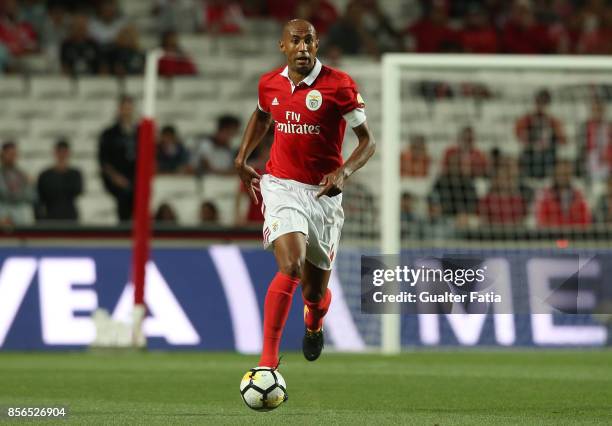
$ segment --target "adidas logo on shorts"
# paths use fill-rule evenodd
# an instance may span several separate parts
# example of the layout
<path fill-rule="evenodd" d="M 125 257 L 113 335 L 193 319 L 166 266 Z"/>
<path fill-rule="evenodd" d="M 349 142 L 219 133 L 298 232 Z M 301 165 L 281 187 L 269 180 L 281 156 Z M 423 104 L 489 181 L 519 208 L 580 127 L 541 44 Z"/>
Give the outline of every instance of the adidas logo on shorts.
<path fill-rule="evenodd" d="M 272 102 L 271 105 L 279 105 L 278 99 L 275 97 Z"/>

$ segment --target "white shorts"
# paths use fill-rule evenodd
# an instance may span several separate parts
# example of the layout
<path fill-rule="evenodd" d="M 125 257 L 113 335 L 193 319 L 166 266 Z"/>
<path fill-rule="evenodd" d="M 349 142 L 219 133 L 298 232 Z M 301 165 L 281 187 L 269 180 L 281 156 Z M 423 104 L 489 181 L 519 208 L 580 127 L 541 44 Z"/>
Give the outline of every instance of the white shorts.
<path fill-rule="evenodd" d="M 322 189 L 316 185 L 310 185 L 287 179 L 280 179 L 266 173 L 261 180 L 260 186 L 263 199 L 263 211 L 265 219 L 263 230 L 264 248 L 271 249 L 273 241 L 282 235 L 293 232 L 301 232 L 306 236 L 307 242 L 306 259 L 315 266 L 321 269 L 331 270 L 338 247 L 342 227 L 344 220 L 344 213 L 342 207 L 342 194 L 332 197 L 324 196 L 317 199 L 316 195 Z"/>

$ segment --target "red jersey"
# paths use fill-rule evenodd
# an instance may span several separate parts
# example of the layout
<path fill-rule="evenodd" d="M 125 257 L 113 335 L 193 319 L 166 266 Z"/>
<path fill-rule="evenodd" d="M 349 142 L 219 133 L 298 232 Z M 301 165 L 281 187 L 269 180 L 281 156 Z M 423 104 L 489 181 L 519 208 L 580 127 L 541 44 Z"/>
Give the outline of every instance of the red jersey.
<path fill-rule="evenodd" d="M 470 149 L 468 152 L 463 151 L 459 146 L 455 145 L 450 147 L 445 151 L 443 159 L 443 168 L 447 170 L 451 158 L 457 155 L 460 156 L 460 163 L 463 168 L 468 170 L 471 176 L 486 176 L 488 172 L 488 163 L 486 155 L 481 151 L 475 147 Z"/>
<path fill-rule="evenodd" d="M 197 74 L 197 70 L 196 66 L 189 57 L 176 55 L 171 53 L 166 53 L 159 59 L 158 70 L 159 75 L 165 77 L 170 77 L 182 75 L 193 75 Z"/>
<path fill-rule="evenodd" d="M 536 202 L 536 217 L 538 226 L 545 227 L 554 227 L 586 225 L 591 224 L 591 216 L 589 207 L 585 199 L 580 191 L 575 189 L 570 189 L 565 193 L 566 199 L 564 200 L 560 193 L 550 188 L 546 188 L 541 194 L 539 198 Z"/>
<path fill-rule="evenodd" d="M 478 213 L 481 219 L 486 223 L 493 225 L 520 225 L 527 213 L 527 206 L 523 197 L 519 194 L 505 194 L 489 193 L 479 201 L 478 208 Z"/>
<path fill-rule="evenodd" d="M 323 65 L 317 60 L 312 71 L 296 86 L 289 80 L 287 67 L 277 69 L 263 75 L 259 83 L 259 109 L 270 114 L 275 123 L 274 141 L 271 149 L 270 158 L 266 166 L 266 172 L 278 178 L 289 179 L 312 185 L 318 185 L 325 174 L 332 172 L 343 164 L 341 149 L 347 120 L 353 128 L 365 122 L 364 103 L 353 80 L 345 73 Z"/>

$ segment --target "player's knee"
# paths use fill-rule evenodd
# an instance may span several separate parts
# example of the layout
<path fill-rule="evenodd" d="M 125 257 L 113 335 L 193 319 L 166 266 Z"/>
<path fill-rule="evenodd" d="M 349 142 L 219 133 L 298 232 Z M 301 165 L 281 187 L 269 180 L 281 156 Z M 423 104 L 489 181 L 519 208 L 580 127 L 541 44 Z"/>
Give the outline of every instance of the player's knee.
<path fill-rule="evenodd" d="M 282 263 L 279 268 L 282 273 L 296 279 L 301 279 L 304 265 L 304 260 L 300 258 L 290 259 Z"/>
<path fill-rule="evenodd" d="M 311 285 L 303 285 L 302 287 L 302 291 L 303 297 L 307 300 L 311 302 L 318 302 L 322 299 L 323 299 L 324 292 L 322 288 L 313 286 Z"/>

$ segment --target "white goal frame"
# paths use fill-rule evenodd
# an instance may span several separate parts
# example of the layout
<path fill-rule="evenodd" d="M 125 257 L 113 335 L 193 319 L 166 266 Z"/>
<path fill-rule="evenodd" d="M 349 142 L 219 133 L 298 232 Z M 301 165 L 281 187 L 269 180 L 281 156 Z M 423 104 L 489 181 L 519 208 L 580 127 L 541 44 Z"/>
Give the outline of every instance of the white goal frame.
<path fill-rule="evenodd" d="M 400 222 L 400 200 L 401 190 L 400 179 L 401 109 L 401 68 L 448 70 L 525 70 L 612 71 L 612 58 L 604 56 L 591 56 L 587 57 L 563 55 L 550 56 L 528 55 L 482 55 L 460 54 L 410 54 L 392 53 L 383 55 L 382 62 L 382 140 L 380 144 L 381 160 L 381 191 L 380 220 L 381 238 L 380 242 L 381 254 L 392 255 L 399 255 L 401 247 Z M 383 353 L 394 354 L 401 352 L 401 318 L 399 314 L 382 314 L 381 319 L 381 348 Z"/>

